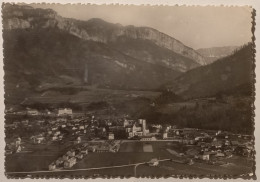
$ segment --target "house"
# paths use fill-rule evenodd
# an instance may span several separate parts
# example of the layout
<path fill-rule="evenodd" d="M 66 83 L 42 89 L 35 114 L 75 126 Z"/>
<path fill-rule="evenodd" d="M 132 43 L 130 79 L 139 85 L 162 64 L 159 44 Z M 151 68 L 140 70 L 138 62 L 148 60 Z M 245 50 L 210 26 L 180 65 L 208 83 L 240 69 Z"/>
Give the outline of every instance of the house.
<path fill-rule="evenodd" d="M 221 148 L 222 146 L 222 142 L 217 140 L 216 141 L 212 141 L 211 146 L 214 146 L 216 148 Z"/>
<path fill-rule="evenodd" d="M 29 123 L 29 121 L 27 120 L 23 120 L 20 122 L 24 125 L 28 125 Z"/>
<path fill-rule="evenodd" d="M 88 149 L 84 149 L 80 151 L 82 152 L 81 153 L 85 155 L 89 154 L 88 153 Z"/>
<path fill-rule="evenodd" d="M 35 136 L 37 137 L 33 137 L 33 142 L 39 144 L 41 143 L 46 139 L 42 136 Z"/>
<path fill-rule="evenodd" d="M 140 125 L 136 123 L 135 123 L 132 128 L 133 133 L 137 132 L 142 131 L 142 129 L 141 125 Z"/>
<path fill-rule="evenodd" d="M 230 141 L 226 140 L 224 144 L 224 145 L 229 146 L 230 145 Z"/>
<path fill-rule="evenodd" d="M 62 158 L 63 161 L 65 161 L 69 159 L 69 156 L 67 155 L 63 155 Z"/>
<path fill-rule="evenodd" d="M 127 120 L 125 119 L 123 123 L 123 126 L 126 127 L 130 125 L 130 124 L 129 120 Z"/>
<path fill-rule="evenodd" d="M 75 155 L 75 151 L 71 151 L 73 150 L 69 151 L 66 153 L 69 157 L 74 157 Z"/>
<path fill-rule="evenodd" d="M 218 157 L 225 157 L 225 154 L 221 152 L 217 152 L 215 156 Z"/>
<path fill-rule="evenodd" d="M 182 142 L 183 144 L 190 145 L 194 145 L 195 144 L 195 140 L 193 139 L 183 139 Z"/>
<path fill-rule="evenodd" d="M 59 127 L 52 127 L 52 131 L 56 131 L 58 128 Z"/>
<path fill-rule="evenodd" d="M 193 159 L 189 159 L 187 164 L 189 165 L 193 165 L 194 163 Z"/>
<path fill-rule="evenodd" d="M 55 165 L 58 166 L 62 164 L 64 162 L 62 157 L 60 157 L 60 158 L 56 160 Z"/>
<path fill-rule="evenodd" d="M 164 139 L 168 138 L 168 134 L 169 133 L 165 132 L 163 134 L 163 139 Z"/>
<path fill-rule="evenodd" d="M 208 161 L 210 158 L 209 153 L 205 152 L 199 155 L 199 159 Z"/>
<path fill-rule="evenodd" d="M 21 145 L 21 139 L 22 138 L 18 137 L 17 138 L 15 141 L 15 146 L 17 147 Z"/>
<path fill-rule="evenodd" d="M 48 166 L 50 171 L 52 171 L 56 169 L 56 165 L 53 163 L 52 163 Z"/>
<path fill-rule="evenodd" d="M 78 153 L 75 157 L 80 160 L 81 159 L 83 159 L 83 154 L 82 153 Z"/>
<path fill-rule="evenodd" d="M 28 109 L 27 112 L 28 115 L 39 115 L 39 114 L 38 110 L 34 109 Z"/>
<path fill-rule="evenodd" d="M 127 121 L 128 120 L 124 121 L 124 126 L 127 133 L 128 133 L 128 137 L 131 138 L 135 136 L 146 136 L 146 134 L 150 132 L 148 131 L 150 130 L 146 129 L 146 120 L 144 119 L 139 119 L 137 123 L 136 121 L 133 125 L 128 125 L 131 123 Z"/>
<path fill-rule="evenodd" d="M 81 137 L 78 136 L 76 140 L 76 143 L 81 143 Z"/>
<path fill-rule="evenodd" d="M 114 140 L 114 133 L 109 133 L 108 138 L 110 140 Z"/>
<path fill-rule="evenodd" d="M 64 168 L 70 168 L 76 164 L 76 159 L 77 158 L 73 157 L 69 159 L 64 162 Z"/>
<path fill-rule="evenodd" d="M 58 137 L 57 136 L 53 136 L 52 139 L 52 141 L 54 141 L 58 139 Z"/>
<path fill-rule="evenodd" d="M 95 146 L 90 146 L 89 148 L 88 146 L 88 151 L 91 152 L 96 152 L 96 148 L 98 147 Z"/>
<path fill-rule="evenodd" d="M 157 158 L 154 158 L 150 160 L 148 164 L 150 165 L 148 166 L 158 166 L 159 164 L 159 162 Z"/>
<path fill-rule="evenodd" d="M 14 121 L 13 124 L 17 126 L 18 125 L 21 123 L 17 121 Z"/>
<path fill-rule="evenodd" d="M 235 149 L 235 153 L 242 156 L 247 156 L 248 157 L 252 155 L 253 151 L 249 149 L 248 149 L 245 147 L 240 146 Z"/>
<path fill-rule="evenodd" d="M 58 110 L 58 114 L 57 112 L 58 116 L 67 115 L 72 115 L 73 114 L 72 109 L 68 108 L 59 108 Z"/>
<path fill-rule="evenodd" d="M 231 144 L 234 146 L 238 146 L 239 144 L 239 142 L 237 141 L 231 141 Z"/>
<path fill-rule="evenodd" d="M 162 129 L 162 125 L 156 125 L 152 124 L 154 125 L 150 125 L 155 128 Z"/>
<path fill-rule="evenodd" d="M 16 153 L 22 152 L 21 151 L 22 149 L 20 145 L 16 147 Z"/>
<path fill-rule="evenodd" d="M 61 140 L 62 140 L 63 136 L 64 135 L 58 135 L 58 139 Z"/>
<path fill-rule="evenodd" d="M 42 124 L 46 121 L 42 120 L 37 120 L 36 122 L 39 124 Z"/>
<path fill-rule="evenodd" d="M 54 136 L 56 136 L 60 135 L 60 131 L 56 131 L 54 134 Z"/>
<path fill-rule="evenodd" d="M 128 133 L 132 131 L 132 128 L 131 127 L 127 127 L 126 130 L 127 134 Z"/>

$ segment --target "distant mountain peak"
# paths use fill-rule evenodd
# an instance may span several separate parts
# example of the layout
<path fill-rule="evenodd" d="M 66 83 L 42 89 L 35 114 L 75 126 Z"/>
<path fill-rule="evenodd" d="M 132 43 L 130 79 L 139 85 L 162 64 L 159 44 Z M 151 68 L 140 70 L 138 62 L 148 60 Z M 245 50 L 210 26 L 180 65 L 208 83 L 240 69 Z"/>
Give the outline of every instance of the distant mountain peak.
<path fill-rule="evenodd" d="M 214 47 L 206 48 L 202 48 L 195 50 L 198 52 L 205 57 L 205 58 L 207 62 L 207 64 L 213 63 L 214 62 L 219 59 L 230 55 L 237 49 L 239 49 L 240 46 L 224 46 L 222 47 Z"/>

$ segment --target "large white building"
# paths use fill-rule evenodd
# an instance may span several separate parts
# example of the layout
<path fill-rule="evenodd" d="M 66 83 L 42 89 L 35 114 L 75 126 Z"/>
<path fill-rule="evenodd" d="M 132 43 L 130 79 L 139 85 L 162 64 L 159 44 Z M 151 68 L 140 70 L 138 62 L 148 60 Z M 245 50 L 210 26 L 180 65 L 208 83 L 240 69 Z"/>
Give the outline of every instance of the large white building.
<path fill-rule="evenodd" d="M 129 124 L 126 128 L 126 132 L 128 133 L 128 137 L 131 138 L 135 136 L 146 136 L 147 133 L 149 133 L 149 130 L 146 129 L 146 120 L 144 119 L 139 119 L 138 122 L 136 122 L 132 125 L 129 126 Z"/>
<path fill-rule="evenodd" d="M 58 111 L 58 116 L 67 115 L 72 115 L 72 109 L 68 108 L 59 108 Z"/>

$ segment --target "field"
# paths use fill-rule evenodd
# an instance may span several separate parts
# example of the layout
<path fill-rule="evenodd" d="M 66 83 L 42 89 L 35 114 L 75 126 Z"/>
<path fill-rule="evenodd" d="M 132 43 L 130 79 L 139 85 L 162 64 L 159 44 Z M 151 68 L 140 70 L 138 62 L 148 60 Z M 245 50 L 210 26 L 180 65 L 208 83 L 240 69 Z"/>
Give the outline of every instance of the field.
<path fill-rule="evenodd" d="M 153 152 L 153 146 L 150 144 L 143 144 L 143 151 L 146 152 Z"/>
<path fill-rule="evenodd" d="M 59 175 L 69 177 L 72 175 L 97 176 L 134 176 L 134 166 L 130 164 L 143 163 L 136 167 L 136 176 L 159 176 L 182 175 L 239 175 L 249 173 L 251 173 L 253 168 L 253 162 L 243 157 L 235 156 L 229 159 L 224 159 L 228 164 L 220 166 L 212 165 L 201 162 L 197 162 L 193 165 L 182 164 L 169 161 L 160 162 L 157 167 L 152 167 L 144 163 L 149 162 L 152 158 L 163 159 L 180 159 L 180 157 L 172 154 L 167 150 L 179 152 L 181 151 L 180 146 L 171 142 L 152 142 L 126 141 L 121 144 L 120 152 L 112 153 L 107 152 L 103 153 L 90 153 L 81 161 L 71 168 L 71 170 L 86 169 L 82 171 L 67 171 L 65 172 L 59 171 L 55 173 L 37 173 L 37 175 Z M 47 152 L 41 152 L 39 151 L 34 153 L 16 154 L 6 157 L 6 172 L 17 171 L 26 171 L 47 170 L 47 166 L 63 152 L 56 152 L 52 153 L 45 151 Z M 115 166 L 119 166 L 122 165 L 129 165 L 131 166 L 103 169 L 98 169 L 86 170 L 90 168 L 95 168 Z M 58 150 L 53 145 L 51 150 Z M 27 174 L 22 174 L 19 176 L 23 176 Z"/>
<path fill-rule="evenodd" d="M 71 142 L 68 141 L 67 144 L 62 144 L 56 143 L 45 145 L 37 145 L 26 143 L 24 143 L 24 146 L 26 146 L 26 151 L 20 153 L 16 153 L 11 155 L 7 155 L 5 159 L 5 163 L 6 171 L 9 172 L 16 171 L 14 172 L 27 171 L 28 171 L 48 170 L 48 165 L 66 152 L 71 146 Z"/>

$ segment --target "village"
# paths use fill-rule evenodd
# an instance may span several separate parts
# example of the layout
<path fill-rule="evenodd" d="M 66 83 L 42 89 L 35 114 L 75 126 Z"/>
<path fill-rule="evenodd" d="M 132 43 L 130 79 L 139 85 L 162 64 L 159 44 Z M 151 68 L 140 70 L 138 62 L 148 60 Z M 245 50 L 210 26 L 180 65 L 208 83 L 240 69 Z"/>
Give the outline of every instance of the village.
<path fill-rule="evenodd" d="M 6 155 L 19 154 L 28 151 L 27 146 L 46 146 L 51 144 L 62 145 L 69 142 L 69 146 L 65 151 L 49 164 L 48 169 L 49 171 L 73 168 L 79 162 L 92 153 L 102 153 L 106 152 L 111 153 L 125 152 L 121 146 L 130 143 L 141 143 L 143 147 L 140 151 L 145 152 L 153 152 L 154 145 L 158 143 L 162 143 L 166 145 L 165 150 L 173 157 L 172 161 L 182 163 L 186 165 L 191 165 L 195 162 L 200 162 L 212 165 L 220 165 L 224 164 L 223 159 L 232 158 L 233 155 L 245 158 L 252 158 L 254 151 L 253 138 L 249 135 L 234 134 L 226 131 L 222 131 L 204 130 L 196 128 L 180 128 L 174 125 L 158 125 L 150 124 L 144 119 L 132 119 L 128 117 L 113 119 L 115 120 L 105 119 L 101 119 L 97 116 L 93 115 L 73 115 L 72 109 L 68 108 L 60 108 L 57 112 L 47 119 L 36 119 L 41 113 L 34 109 L 28 109 L 26 115 L 32 116 L 25 120 L 10 122 L 6 125 L 7 138 L 6 151 Z M 158 158 L 151 158 L 151 160 L 147 161 L 149 165 L 156 166 L 159 164 Z M 33 132 L 26 132 L 27 136 L 23 135 L 24 128 Z M 181 147 L 172 148 L 171 145 L 177 145 Z"/>

